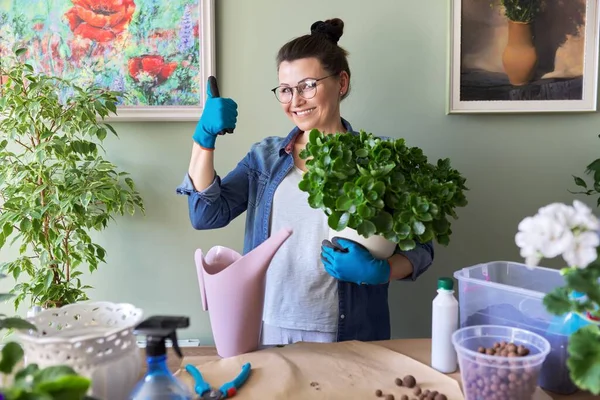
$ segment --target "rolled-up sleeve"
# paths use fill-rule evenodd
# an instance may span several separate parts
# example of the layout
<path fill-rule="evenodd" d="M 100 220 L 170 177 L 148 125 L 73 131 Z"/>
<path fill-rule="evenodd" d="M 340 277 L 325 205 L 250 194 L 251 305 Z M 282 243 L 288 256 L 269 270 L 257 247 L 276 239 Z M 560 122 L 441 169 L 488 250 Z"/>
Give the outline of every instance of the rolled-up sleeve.
<path fill-rule="evenodd" d="M 433 243 L 430 241 L 423 244 L 419 242 L 413 250 L 404 251 L 397 247 L 395 253 L 404 255 L 411 263 L 413 267 L 413 271 L 411 275 L 399 280 L 405 281 L 407 280 L 414 281 L 422 274 L 429 269 L 432 264 L 434 257 L 434 252 Z"/>
<path fill-rule="evenodd" d="M 199 196 L 209 204 L 213 202 L 220 197 L 220 181 L 219 176 L 215 173 L 214 179 L 211 184 L 205 189 L 201 191 L 196 190 L 189 174 L 190 173 L 186 173 L 181 184 L 176 188 L 176 193 L 180 195 L 185 195 L 189 196 L 195 194 Z"/>

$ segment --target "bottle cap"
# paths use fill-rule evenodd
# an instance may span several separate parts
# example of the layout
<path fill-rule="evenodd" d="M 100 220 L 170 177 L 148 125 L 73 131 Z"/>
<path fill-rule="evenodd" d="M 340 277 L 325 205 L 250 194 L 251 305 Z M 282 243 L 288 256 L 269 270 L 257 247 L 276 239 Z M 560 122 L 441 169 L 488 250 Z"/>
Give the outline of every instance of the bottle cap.
<path fill-rule="evenodd" d="M 446 290 L 451 291 L 449 290 L 453 290 L 454 285 L 454 281 L 451 278 L 445 277 L 443 277 L 438 279 L 438 286 L 437 284 L 438 289 Z"/>

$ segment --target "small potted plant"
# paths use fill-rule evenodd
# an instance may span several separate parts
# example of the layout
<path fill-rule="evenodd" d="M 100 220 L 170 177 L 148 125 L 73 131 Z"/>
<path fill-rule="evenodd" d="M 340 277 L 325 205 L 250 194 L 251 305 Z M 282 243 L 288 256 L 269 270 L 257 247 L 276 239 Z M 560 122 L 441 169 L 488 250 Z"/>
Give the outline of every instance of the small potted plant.
<path fill-rule="evenodd" d="M 308 193 L 308 202 L 312 208 L 321 209 L 327 214 L 331 234 L 351 239 L 363 244 L 377 257 L 384 258 L 392 255 L 396 246 L 405 251 L 415 249 L 417 241 L 423 243 L 434 239 L 442 245 L 448 245 L 452 231 L 449 217 L 458 218 L 454 208 L 467 206 L 465 181 L 457 170 L 452 168 L 448 159 L 439 159 L 436 165 L 430 164 L 420 148 L 407 146 L 404 139 L 383 139 L 361 130 L 359 134 L 338 133 L 334 134 L 325 134 L 315 129 L 310 132 L 307 144 L 300 154 L 301 159 L 306 159 L 307 170 L 298 186 L 301 190 Z"/>
<path fill-rule="evenodd" d="M 600 223 L 587 206 L 576 199 L 572 206 L 559 203 L 553 203 L 541 208 L 536 215 L 525 218 L 520 224 L 515 240 L 528 266 L 535 266 L 544 258 L 562 257 L 568 266 L 560 270 L 565 279 L 565 285 L 556 288 L 545 296 L 543 301 L 546 308 L 553 315 L 562 316 L 570 312 L 577 314 L 587 322 L 568 338 L 568 366 L 572 382 L 581 389 L 587 390 L 596 395 L 600 395 L 600 263 L 598 255 Z M 577 297 L 571 296 L 575 292 L 582 295 Z"/>
<path fill-rule="evenodd" d="M 14 259 L 0 263 L 0 271 L 17 279 L 28 277 L 13 288 L 15 310 L 26 298 L 31 298 L 31 305 L 45 308 L 58 307 L 88 299 L 85 290 L 91 287 L 81 282 L 82 266 L 93 272 L 105 258 L 105 249 L 93 241 L 90 232 L 104 230 L 114 215 L 128 213 L 133 214 L 136 208 L 144 212 L 143 202 L 131 178 L 102 156 L 102 143 L 109 132 L 116 133 L 112 126 L 102 120 L 111 113 L 116 113 L 116 106 L 120 93 L 106 90 L 97 86 L 79 87 L 69 80 L 35 72 L 33 67 L 20 61 L 20 55 L 26 51 L 20 48 L 13 56 L 0 58 L 0 140 L 0 248 L 17 242 L 20 254 Z"/>
<path fill-rule="evenodd" d="M 91 385 L 91 381 L 87 378 L 80 375 L 69 366 L 61 365 L 55 365 L 41 368 L 35 363 L 23 365 L 24 351 L 20 344 L 14 341 L 7 341 L 1 349 L 0 368 L 1 379 L 0 390 L 0 399 L 7 400 L 54 400 L 71 399 L 75 400 L 94 399 L 86 395 Z M 36 331 L 37 327 L 26 320 L 16 317 L 9 317 L 0 313 L 0 330 L 31 330 Z M 3 292 L 0 297 L 5 300 L 13 296 Z M 5 278 L 5 275 L 0 275 L 0 279 Z"/>

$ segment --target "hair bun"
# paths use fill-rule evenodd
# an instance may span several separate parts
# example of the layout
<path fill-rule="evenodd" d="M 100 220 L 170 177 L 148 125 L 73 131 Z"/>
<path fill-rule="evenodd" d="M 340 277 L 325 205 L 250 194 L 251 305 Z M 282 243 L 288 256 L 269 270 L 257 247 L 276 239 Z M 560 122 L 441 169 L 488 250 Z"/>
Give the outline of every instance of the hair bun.
<path fill-rule="evenodd" d="M 342 20 L 338 18 L 323 21 L 317 21 L 311 25 L 311 35 L 320 34 L 325 36 L 328 40 L 337 45 L 337 44 L 343 33 L 344 24 Z"/>

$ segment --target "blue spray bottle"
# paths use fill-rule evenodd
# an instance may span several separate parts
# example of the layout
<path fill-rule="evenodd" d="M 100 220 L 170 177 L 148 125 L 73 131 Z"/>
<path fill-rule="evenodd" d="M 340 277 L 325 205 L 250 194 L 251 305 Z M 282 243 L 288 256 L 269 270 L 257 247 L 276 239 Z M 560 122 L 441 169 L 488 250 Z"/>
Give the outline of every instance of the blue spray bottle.
<path fill-rule="evenodd" d="M 174 349 L 178 356 L 183 357 L 178 344 L 176 330 L 180 328 L 185 328 L 189 326 L 189 321 L 188 317 L 166 316 L 154 316 L 141 322 L 134 330 L 134 335 L 145 335 L 147 339 L 146 351 L 147 363 L 147 372 L 143 379 L 136 386 L 130 396 L 130 400 L 156 400 L 160 399 L 177 400 L 192 400 L 193 396 L 190 390 L 171 373 L 167 366 L 166 340 L 170 339 Z"/>

